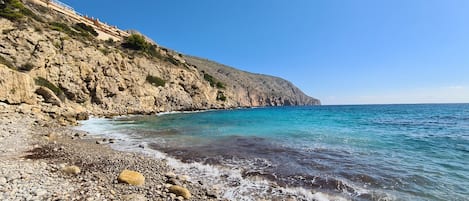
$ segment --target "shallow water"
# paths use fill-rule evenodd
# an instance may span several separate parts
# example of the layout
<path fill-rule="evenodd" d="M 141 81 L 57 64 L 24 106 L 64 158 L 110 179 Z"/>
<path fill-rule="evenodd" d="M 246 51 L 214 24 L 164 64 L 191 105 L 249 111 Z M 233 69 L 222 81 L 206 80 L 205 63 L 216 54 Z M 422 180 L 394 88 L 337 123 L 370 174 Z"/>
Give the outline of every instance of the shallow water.
<path fill-rule="evenodd" d="M 84 122 L 83 130 L 125 140 L 120 142 L 132 146 L 141 143 L 148 144 L 149 148 L 163 152 L 186 163 L 199 164 L 237 170 L 243 178 L 262 178 L 284 187 L 299 187 L 311 192 L 319 192 L 355 200 L 466 200 L 469 196 L 469 104 L 432 104 L 430 105 L 375 105 L 341 106 L 286 107 L 247 109 L 183 114 L 171 114 L 156 116 L 137 116 L 103 120 L 96 119 Z M 230 198 L 237 199 L 236 191 Z"/>

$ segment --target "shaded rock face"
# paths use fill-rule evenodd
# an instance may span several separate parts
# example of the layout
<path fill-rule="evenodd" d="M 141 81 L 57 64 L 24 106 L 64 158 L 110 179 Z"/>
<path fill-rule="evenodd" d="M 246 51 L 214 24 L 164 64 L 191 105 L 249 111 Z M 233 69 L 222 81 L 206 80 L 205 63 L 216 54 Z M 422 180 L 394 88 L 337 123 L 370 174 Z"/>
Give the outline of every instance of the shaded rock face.
<path fill-rule="evenodd" d="M 41 95 L 46 103 L 51 103 L 52 105 L 61 106 L 61 101 L 50 89 L 43 87 L 39 87 L 35 92 L 36 94 Z"/>
<path fill-rule="evenodd" d="M 152 57 L 142 53 L 123 49 L 120 44 L 109 44 L 103 41 L 76 38 L 65 33 L 51 29 L 47 22 L 41 22 L 31 19 L 15 22 L 0 18 L 0 32 L 5 33 L 0 36 L 0 56 L 15 67 L 30 66 L 30 70 L 26 72 L 19 72 L 0 64 L 0 101 L 15 104 L 24 103 L 45 105 L 50 104 L 63 108 L 95 115 L 124 114 L 148 114 L 158 112 L 181 110 L 217 109 L 239 107 L 295 105 L 312 105 L 319 104 L 318 100 L 307 96 L 289 82 L 282 79 L 269 76 L 251 74 L 198 58 L 186 57 L 164 48 L 157 47 L 161 57 Z M 49 89 L 34 85 L 34 79 L 38 77 L 45 78 L 66 96 L 65 100 L 58 99 Z M 53 12 L 41 13 L 32 7 L 30 8 L 49 22 L 62 22 L 71 25 L 77 22 Z M 213 86 L 204 77 L 206 71 L 226 85 L 223 89 Z M 159 77 L 165 81 L 164 86 L 156 86 L 145 81 L 148 75 Z"/>

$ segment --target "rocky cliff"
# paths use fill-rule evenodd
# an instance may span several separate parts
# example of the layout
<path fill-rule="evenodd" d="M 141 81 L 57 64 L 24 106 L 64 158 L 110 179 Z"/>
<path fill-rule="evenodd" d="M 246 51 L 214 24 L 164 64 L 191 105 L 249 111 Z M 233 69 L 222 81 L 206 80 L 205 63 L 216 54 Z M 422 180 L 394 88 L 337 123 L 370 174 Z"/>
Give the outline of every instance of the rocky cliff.
<path fill-rule="evenodd" d="M 154 44 L 150 46 L 152 51 L 141 51 L 125 47 L 124 41 L 100 40 L 77 26 L 77 21 L 68 16 L 39 5 L 29 4 L 24 8 L 14 8 L 7 12 L 19 12 L 18 16 L 0 15 L 0 101 L 9 104 L 20 104 L 25 103 L 52 115 L 75 117 L 75 113 L 84 113 L 98 115 L 131 114 L 146 114 L 165 111 L 262 106 L 303 105 L 313 105 L 320 104 L 319 100 L 307 96 L 288 81 L 274 77 L 248 73 L 203 59 L 183 55 Z M 0 12 L 6 12 L 4 8 L 0 8 Z M 6 2 L 16 2 L 12 0 Z"/>

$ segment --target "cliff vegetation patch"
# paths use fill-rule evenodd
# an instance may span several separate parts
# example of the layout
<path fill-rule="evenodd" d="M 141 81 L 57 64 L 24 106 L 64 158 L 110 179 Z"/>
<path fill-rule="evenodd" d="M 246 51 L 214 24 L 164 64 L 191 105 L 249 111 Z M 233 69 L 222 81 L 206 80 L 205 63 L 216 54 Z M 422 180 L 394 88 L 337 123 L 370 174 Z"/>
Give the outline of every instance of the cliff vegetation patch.
<path fill-rule="evenodd" d="M 204 73 L 204 79 L 210 83 L 210 86 L 215 87 L 220 89 L 224 89 L 226 88 L 224 83 L 223 83 L 219 81 L 211 75 L 206 73 Z"/>
<path fill-rule="evenodd" d="M 34 67 L 34 66 L 33 64 L 28 62 L 28 63 L 25 64 L 19 67 L 18 70 L 22 72 L 27 72 L 31 71 Z"/>
<path fill-rule="evenodd" d="M 73 26 L 73 28 L 68 25 L 64 23 L 56 22 L 50 22 L 49 25 L 50 28 L 57 31 L 62 32 L 72 37 L 78 38 L 90 38 L 98 36 L 98 34 L 94 28 L 90 26 L 83 23 L 78 23 Z"/>
<path fill-rule="evenodd" d="M 83 34 L 86 34 L 87 33 L 91 35 L 96 37 L 97 36 L 99 35 L 93 27 L 80 22 L 80 23 L 75 24 L 74 28 Z"/>
<path fill-rule="evenodd" d="M 146 81 L 154 86 L 163 86 L 164 88 L 165 82 L 166 81 L 158 77 L 149 75 L 146 77 Z"/>
<path fill-rule="evenodd" d="M 225 96 L 223 91 L 219 91 L 217 92 L 217 96 L 216 100 L 219 101 L 226 101 L 227 100 L 226 96 Z"/>
<path fill-rule="evenodd" d="M 147 54 L 148 56 L 162 60 L 173 64 L 174 65 L 178 66 L 180 63 L 178 60 L 170 56 L 165 56 L 160 53 L 157 48 L 157 46 L 147 41 L 144 36 L 137 34 L 133 34 L 128 37 L 125 40 L 122 44 L 122 47 L 133 50 L 143 53 Z"/>
<path fill-rule="evenodd" d="M 9 61 L 4 58 L 5 57 L 0 56 L 0 64 L 2 64 L 6 66 L 11 69 L 15 69 L 16 70 L 15 66 Z"/>
<path fill-rule="evenodd" d="M 34 79 L 36 85 L 45 87 L 49 89 L 58 97 L 63 101 L 65 100 L 65 95 L 63 91 L 58 87 L 46 79 L 42 77 L 38 77 Z"/>
<path fill-rule="evenodd" d="M 13 21 L 18 21 L 24 17 L 27 16 L 31 17 L 34 19 L 38 21 L 42 21 L 42 19 L 24 6 L 22 2 L 18 0 L 4 0 L 0 1 L 0 16 L 10 20 Z"/>

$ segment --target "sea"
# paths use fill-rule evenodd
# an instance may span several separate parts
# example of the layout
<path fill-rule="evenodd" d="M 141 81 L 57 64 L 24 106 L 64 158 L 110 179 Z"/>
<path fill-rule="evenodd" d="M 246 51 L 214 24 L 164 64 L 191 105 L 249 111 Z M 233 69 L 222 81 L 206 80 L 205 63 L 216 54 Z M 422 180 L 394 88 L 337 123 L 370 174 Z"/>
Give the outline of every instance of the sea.
<path fill-rule="evenodd" d="M 252 200 L 256 197 L 282 196 L 286 191 L 295 194 L 306 200 L 469 200 L 469 104 L 408 104 L 404 105 L 354 105 L 291 107 L 275 107 L 223 110 L 183 113 L 166 113 L 157 115 L 116 117 L 112 119 L 93 118 L 82 122 L 78 129 L 87 131 L 94 136 L 118 139 L 113 147 L 120 150 L 141 152 L 159 158 L 163 158 L 176 168 L 179 173 L 191 175 L 191 179 L 218 187 L 222 196 L 230 200 Z"/>

